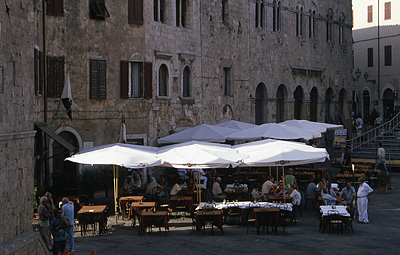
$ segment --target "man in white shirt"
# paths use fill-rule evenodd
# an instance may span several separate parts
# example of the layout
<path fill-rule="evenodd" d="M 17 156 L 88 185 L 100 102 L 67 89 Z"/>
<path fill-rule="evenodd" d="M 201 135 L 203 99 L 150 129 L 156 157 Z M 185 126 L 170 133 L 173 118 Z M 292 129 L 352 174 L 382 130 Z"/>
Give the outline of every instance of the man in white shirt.
<path fill-rule="evenodd" d="M 378 159 L 376 164 L 375 169 L 378 169 L 379 164 L 384 164 L 384 167 L 387 172 L 386 162 L 385 159 L 386 153 L 384 148 L 383 147 L 382 143 L 378 142 L 380 143 L 377 143 L 377 147 L 378 147 L 377 153 Z"/>
<path fill-rule="evenodd" d="M 182 189 L 181 185 L 180 184 L 182 183 L 178 182 L 176 183 L 175 183 L 171 189 L 170 194 L 172 196 L 177 196 L 178 194 Z"/>
<path fill-rule="evenodd" d="M 154 195 L 159 193 L 161 187 L 156 181 L 154 177 L 152 178 L 154 179 L 150 179 L 152 183 L 148 184 L 146 191 L 147 194 Z"/>
<path fill-rule="evenodd" d="M 292 184 L 291 186 L 290 184 L 291 192 L 290 196 L 292 199 L 292 203 L 293 205 L 297 205 L 300 206 L 301 204 L 301 195 L 299 191 L 297 191 L 297 187 L 296 184 Z"/>
<path fill-rule="evenodd" d="M 264 195 L 264 199 L 267 200 L 268 198 L 269 193 L 272 187 L 276 187 L 277 186 L 273 184 L 274 178 L 272 176 L 268 176 L 267 181 L 262 185 L 262 189 L 261 191 Z"/>
<path fill-rule="evenodd" d="M 365 223 L 365 224 L 369 223 L 367 210 L 368 204 L 368 200 L 369 194 L 374 191 L 373 190 L 367 183 L 365 183 L 363 178 L 359 178 L 358 180 L 359 188 L 357 194 L 357 205 L 359 216 L 359 222 L 361 223 Z"/>
<path fill-rule="evenodd" d="M 217 177 L 215 182 L 212 187 L 213 199 L 216 201 L 221 201 L 225 199 L 226 197 L 226 195 L 222 193 L 222 191 L 220 185 L 221 181 L 221 177 Z"/>

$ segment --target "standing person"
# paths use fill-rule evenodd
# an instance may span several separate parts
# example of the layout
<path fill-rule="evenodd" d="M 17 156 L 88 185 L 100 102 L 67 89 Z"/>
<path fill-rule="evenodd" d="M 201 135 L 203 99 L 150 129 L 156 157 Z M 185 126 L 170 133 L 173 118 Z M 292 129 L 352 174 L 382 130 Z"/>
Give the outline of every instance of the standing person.
<path fill-rule="evenodd" d="M 384 148 L 383 147 L 381 142 L 378 142 L 377 145 L 378 148 L 377 153 L 378 159 L 376 164 L 375 169 L 378 169 L 378 165 L 382 163 L 383 163 L 386 171 L 387 171 L 386 163 L 385 159 L 386 153 Z"/>
<path fill-rule="evenodd" d="M 55 218 L 51 221 L 49 226 L 48 228 L 50 236 L 50 240 L 52 235 L 53 237 L 53 255 L 58 255 L 59 253 L 63 253 L 66 249 L 67 230 L 66 230 L 69 225 L 69 221 L 63 216 L 63 212 L 60 208 L 56 210 L 56 214 Z"/>
<path fill-rule="evenodd" d="M 357 205 L 359 216 L 359 222 L 365 224 L 369 223 L 368 216 L 367 208 L 368 206 L 368 200 L 370 193 L 374 191 L 373 190 L 367 183 L 365 183 L 363 178 L 359 178 L 358 180 L 359 188 L 357 194 Z"/>
<path fill-rule="evenodd" d="M 50 216 L 49 207 L 47 202 L 47 198 L 48 197 L 44 196 L 40 198 L 40 204 L 38 208 L 39 224 L 40 233 L 45 242 L 46 245 L 49 250 L 51 250 L 51 243 L 48 229 L 49 225 L 49 220 Z"/>
<path fill-rule="evenodd" d="M 352 162 L 351 161 L 351 156 L 349 152 L 347 147 L 345 146 L 344 146 L 341 148 L 342 152 L 340 164 L 343 166 L 350 166 Z"/>
<path fill-rule="evenodd" d="M 361 136 L 363 127 L 363 121 L 360 115 L 356 120 L 357 130 L 357 136 Z"/>
<path fill-rule="evenodd" d="M 49 207 L 47 208 L 49 208 L 50 216 L 49 223 L 55 216 L 55 208 L 53 200 L 52 195 L 50 192 L 46 192 L 45 195 L 47 198 L 47 203 Z"/>
<path fill-rule="evenodd" d="M 70 203 L 68 198 L 66 197 L 65 196 L 62 200 L 62 205 L 63 203 L 62 210 L 62 214 L 66 219 L 69 223 L 67 226 L 66 230 L 68 234 L 70 242 L 70 250 L 71 252 L 74 251 L 74 238 L 73 234 L 74 216 L 74 205 Z"/>
<path fill-rule="evenodd" d="M 291 168 L 289 168 L 287 172 L 287 173 L 284 178 L 285 184 L 285 189 L 289 191 L 290 184 L 291 185 L 296 184 L 297 186 L 297 183 L 294 175 L 293 174 L 293 169 Z"/>

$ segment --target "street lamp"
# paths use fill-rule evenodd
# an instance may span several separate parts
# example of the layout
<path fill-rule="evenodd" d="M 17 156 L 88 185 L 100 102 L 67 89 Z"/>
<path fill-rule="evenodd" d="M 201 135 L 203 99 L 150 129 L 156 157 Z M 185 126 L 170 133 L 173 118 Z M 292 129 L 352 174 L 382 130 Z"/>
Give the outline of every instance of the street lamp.
<path fill-rule="evenodd" d="M 358 81 L 361 76 L 361 72 L 357 67 L 357 70 L 355 72 L 356 78 L 353 78 L 353 81 Z"/>
<path fill-rule="evenodd" d="M 363 75 L 366 81 L 368 80 L 369 76 L 368 72 L 365 72 L 364 75 Z"/>

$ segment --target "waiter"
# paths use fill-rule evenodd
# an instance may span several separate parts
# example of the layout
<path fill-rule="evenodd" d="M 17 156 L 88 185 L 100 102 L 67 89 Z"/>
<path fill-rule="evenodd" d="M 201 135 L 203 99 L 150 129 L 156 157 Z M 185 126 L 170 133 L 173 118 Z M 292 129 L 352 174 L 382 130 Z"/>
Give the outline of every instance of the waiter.
<path fill-rule="evenodd" d="M 367 209 L 368 205 L 368 200 L 370 193 L 374 191 L 373 190 L 367 183 L 365 183 L 363 178 L 359 178 L 358 180 L 359 188 L 357 194 L 357 204 L 359 216 L 359 223 L 369 224 L 368 215 Z"/>

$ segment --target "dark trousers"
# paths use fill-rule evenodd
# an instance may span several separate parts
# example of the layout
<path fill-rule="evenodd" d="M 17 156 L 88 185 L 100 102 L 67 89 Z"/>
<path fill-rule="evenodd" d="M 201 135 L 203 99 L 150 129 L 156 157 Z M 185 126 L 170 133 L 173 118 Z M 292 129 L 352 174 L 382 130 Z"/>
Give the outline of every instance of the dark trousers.
<path fill-rule="evenodd" d="M 64 241 L 53 241 L 53 247 L 52 252 L 53 250 L 53 255 L 58 255 L 60 251 L 62 254 L 65 251 L 66 247 L 66 240 L 62 240 Z"/>

